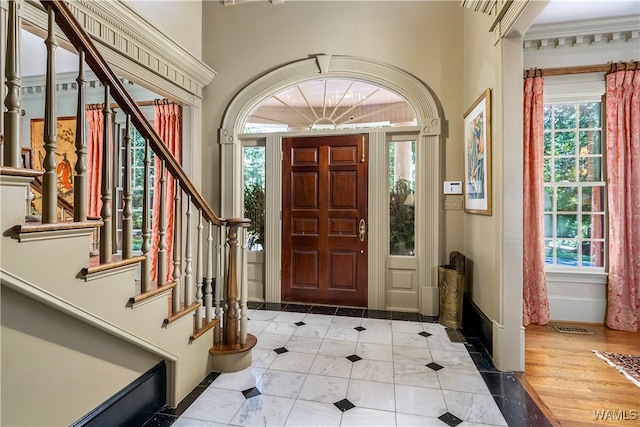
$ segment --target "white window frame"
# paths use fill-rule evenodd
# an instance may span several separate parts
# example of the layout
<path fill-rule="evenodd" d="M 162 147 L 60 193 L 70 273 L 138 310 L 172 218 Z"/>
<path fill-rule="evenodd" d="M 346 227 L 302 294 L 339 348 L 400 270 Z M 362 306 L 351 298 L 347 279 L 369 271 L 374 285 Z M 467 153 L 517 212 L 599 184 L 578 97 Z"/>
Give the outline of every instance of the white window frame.
<path fill-rule="evenodd" d="M 602 104 L 602 115 L 601 119 L 602 171 L 603 175 L 601 179 L 605 190 L 605 197 L 603 209 L 604 213 L 604 225 L 603 230 L 605 250 L 604 257 L 604 267 L 558 266 L 546 265 L 547 280 L 562 282 L 567 281 L 577 283 L 593 283 L 606 284 L 607 276 L 606 270 L 608 257 L 607 249 L 608 241 L 608 219 L 606 207 L 606 144 L 605 135 L 606 129 L 604 109 L 604 99 L 605 87 L 604 78 L 600 72 L 595 74 L 554 76 L 545 78 L 544 97 L 544 105 L 550 104 L 598 102 Z M 574 186 L 587 185 L 593 184 L 576 182 Z"/>

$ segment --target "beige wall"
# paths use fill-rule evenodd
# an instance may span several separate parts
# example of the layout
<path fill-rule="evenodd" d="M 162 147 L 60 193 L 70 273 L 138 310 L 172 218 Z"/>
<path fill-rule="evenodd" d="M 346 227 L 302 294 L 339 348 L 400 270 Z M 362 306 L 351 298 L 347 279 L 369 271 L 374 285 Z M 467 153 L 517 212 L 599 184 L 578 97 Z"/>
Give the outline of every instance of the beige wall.
<path fill-rule="evenodd" d="M 202 45 L 202 2 L 193 0 L 187 1 L 163 0 L 156 0 L 152 1 L 144 0 L 122 0 L 143 16 L 153 25 L 191 53 L 196 58 L 201 59 Z"/>
<path fill-rule="evenodd" d="M 499 284 L 497 275 L 500 260 L 496 253 L 499 236 L 498 209 L 501 195 L 497 191 L 500 187 L 497 179 L 500 175 L 500 163 L 494 160 L 492 186 L 493 216 L 464 214 L 464 253 L 469 260 L 472 273 L 467 279 L 468 290 L 473 300 L 490 319 L 498 319 Z M 465 112 L 488 87 L 495 91 L 496 80 L 495 69 L 495 53 L 492 33 L 488 31 L 495 17 L 473 12 L 469 9 L 465 9 L 464 16 L 464 101 Z M 492 158 L 497 160 L 501 148 L 500 141 L 496 138 L 492 138 Z M 492 114 L 494 124 L 496 116 Z M 461 141 L 459 150 L 463 150 Z"/>
<path fill-rule="evenodd" d="M 70 425 L 160 362 L 160 358 L 27 297 L 3 286 L 1 300 L 2 392 L 1 425 Z"/>
<path fill-rule="evenodd" d="M 457 2 L 445 1 L 413 2 L 286 2 L 276 5 L 266 2 L 253 2 L 227 7 L 214 1 L 203 3 L 203 60 L 219 74 L 205 90 L 203 105 L 203 187 L 205 196 L 213 200 L 215 209 L 219 208 L 218 168 L 209 166 L 218 164 L 218 152 L 217 133 L 224 110 L 236 93 L 246 85 L 267 71 L 316 54 L 348 55 L 380 61 L 397 67 L 414 75 L 428 85 L 442 105 L 450 136 L 459 134 L 462 103 L 459 83 L 462 78 L 462 9 Z M 456 138 L 445 138 L 447 161 L 447 168 L 461 173 L 460 158 L 456 153 Z M 447 249 L 460 249 L 463 240 L 460 232 L 451 232 L 447 241 Z M 461 230 L 459 217 L 455 223 L 448 223 L 451 230 Z"/>

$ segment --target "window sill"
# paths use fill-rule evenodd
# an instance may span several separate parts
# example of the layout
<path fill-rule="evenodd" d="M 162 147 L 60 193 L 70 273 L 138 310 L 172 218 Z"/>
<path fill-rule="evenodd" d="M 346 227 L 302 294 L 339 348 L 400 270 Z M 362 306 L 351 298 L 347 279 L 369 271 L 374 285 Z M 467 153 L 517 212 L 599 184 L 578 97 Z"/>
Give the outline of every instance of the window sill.
<path fill-rule="evenodd" d="M 548 281 L 559 282 L 585 283 L 606 285 L 608 276 L 607 272 L 600 268 L 591 271 L 570 269 L 564 268 L 552 267 L 545 269 L 546 273 L 546 277 Z"/>

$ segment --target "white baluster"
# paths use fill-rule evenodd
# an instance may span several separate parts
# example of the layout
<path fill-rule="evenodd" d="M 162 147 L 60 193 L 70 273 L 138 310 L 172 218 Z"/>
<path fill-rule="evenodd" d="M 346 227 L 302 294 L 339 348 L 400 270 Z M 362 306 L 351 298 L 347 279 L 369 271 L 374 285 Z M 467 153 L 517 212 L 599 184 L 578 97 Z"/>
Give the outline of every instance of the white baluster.
<path fill-rule="evenodd" d="M 203 300 L 203 294 L 202 290 L 203 280 L 203 247 L 202 240 L 203 234 L 202 211 L 199 209 L 199 220 L 197 228 L 196 260 L 196 302 L 200 302 L 202 304 Z M 196 329 L 202 329 L 202 305 L 201 308 L 196 314 Z"/>
<path fill-rule="evenodd" d="M 181 206 L 181 191 L 178 179 L 175 180 L 174 207 L 174 218 L 173 241 L 173 246 L 172 250 L 173 258 L 173 271 L 172 276 L 173 280 L 176 284 L 173 290 L 180 289 L 181 265 L 180 253 L 181 255 L 180 240 L 181 218 L 179 214 Z M 173 301 L 174 312 L 179 311 L 180 307 L 179 294 L 177 294 L 176 300 Z"/>
<path fill-rule="evenodd" d="M 190 195 L 187 199 L 186 226 L 185 233 L 186 231 L 185 242 L 185 260 L 184 301 L 185 307 L 189 306 L 193 304 L 194 298 L 193 267 L 192 269 L 192 237 L 191 232 L 192 224 L 191 220 L 192 212 Z"/>
<path fill-rule="evenodd" d="M 240 263 L 241 267 L 240 290 L 240 342 L 242 345 L 246 344 L 247 336 L 248 306 L 247 305 L 248 294 L 247 271 L 247 258 L 246 254 L 247 250 L 246 246 L 247 238 L 247 228 L 242 227 L 240 233 L 242 245 L 241 243 Z"/>
<path fill-rule="evenodd" d="M 206 277 L 204 294 L 205 316 L 206 323 L 210 323 L 213 319 L 212 300 L 212 293 L 213 267 L 214 256 L 213 249 L 213 223 L 209 221 L 208 226 L 207 250 L 206 265 Z"/>

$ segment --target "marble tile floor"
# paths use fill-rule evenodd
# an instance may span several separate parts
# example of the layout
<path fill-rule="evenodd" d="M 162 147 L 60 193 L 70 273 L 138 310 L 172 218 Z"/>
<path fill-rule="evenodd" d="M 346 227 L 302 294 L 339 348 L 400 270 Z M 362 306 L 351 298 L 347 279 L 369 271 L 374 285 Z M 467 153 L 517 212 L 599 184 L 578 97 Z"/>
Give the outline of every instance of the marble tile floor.
<path fill-rule="evenodd" d="M 377 312 L 368 310 L 289 304 L 250 304 L 248 330 L 258 338 L 251 367 L 236 373 L 212 373 L 175 408 L 163 408 L 145 426 L 434 426 L 547 426 L 551 425 L 512 374 L 497 371 L 479 340 L 467 336 L 467 343 L 451 342 L 443 326 L 416 313 Z"/>

